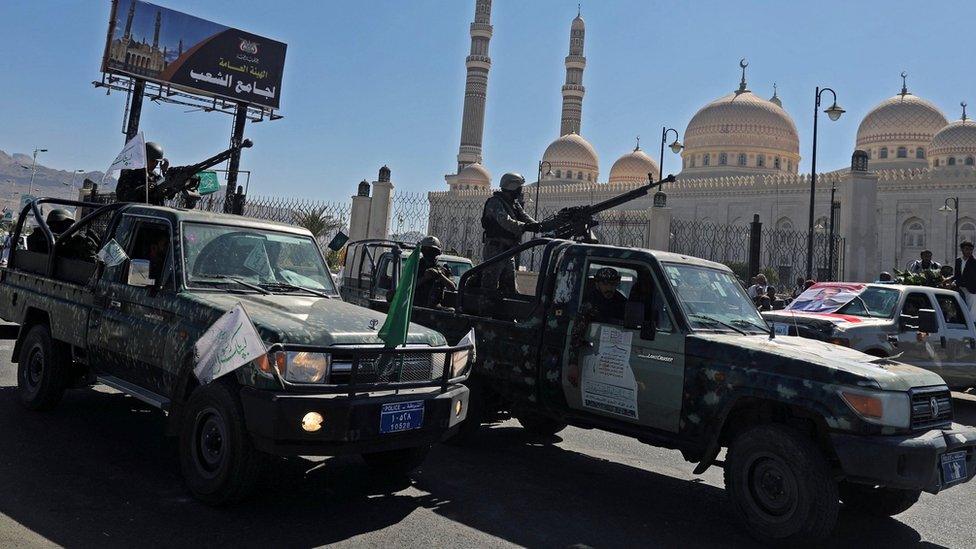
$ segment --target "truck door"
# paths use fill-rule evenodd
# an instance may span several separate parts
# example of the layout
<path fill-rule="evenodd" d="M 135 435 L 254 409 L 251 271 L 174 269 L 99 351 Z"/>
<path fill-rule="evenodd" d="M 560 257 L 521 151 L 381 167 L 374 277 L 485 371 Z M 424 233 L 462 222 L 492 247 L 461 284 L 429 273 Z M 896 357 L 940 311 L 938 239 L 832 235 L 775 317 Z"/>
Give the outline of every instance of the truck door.
<path fill-rule="evenodd" d="M 948 359 L 948 352 L 941 346 L 940 339 L 945 336 L 944 329 L 940 329 L 940 333 L 929 334 L 924 337 L 919 337 L 919 333 L 916 327 L 910 323 L 907 325 L 899 320 L 898 351 L 901 355 L 897 360 L 937 372 L 940 365 Z M 916 291 L 912 291 L 907 294 L 900 310 L 900 314 L 909 317 L 917 317 L 919 309 L 928 309 L 937 310 L 935 304 L 927 293 Z"/>
<path fill-rule="evenodd" d="M 976 341 L 973 334 L 973 325 L 967 321 L 962 300 L 958 294 L 935 294 L 938 310 L 944 333 L 939 339 L 938 343 L 946 352 L 947 358 L 937 371 L 951 387 L 967 387 L 976 386 Z"/>
<path fill-rule="evenodd" d="M 580 272 L 582 289 L 567 344 L 568 367 L 563 369 L 563 387 L 569 407 L 588 413 L 672 432 L 678 431 L 684 377 L 684 336 L 674 329 L 674 320 L 664 303 L 659 285 L 646 264 L 606 258 L 591 258 Z M 606 280 L 616 278 L 613 273 L 619 274 L 619 282 L 614 289 Z M 653 323 L 656 329 L 654 333 L 647 329 L 649 323 Z"/>
<path fill-rule="evenodd" d="M 161 394 L 168 394 L 173 374 L 166 374 L 164 351 L 176 318 L 166 306 L 174 297 L 175 283 L 172 259 L 173 255 L 172 229 L 166 220 L 130 215 L 124 215 L 116 234 L 126 236 L 123 246 L 131 261 L 106 270 L 95 289 L 96 307 L 92 315 L 91 346 L 99 367 L 114 376 Z M 152 286 L 131 285 L 128 280 L 129 264 L 136 259 L 148 260 Z"/>

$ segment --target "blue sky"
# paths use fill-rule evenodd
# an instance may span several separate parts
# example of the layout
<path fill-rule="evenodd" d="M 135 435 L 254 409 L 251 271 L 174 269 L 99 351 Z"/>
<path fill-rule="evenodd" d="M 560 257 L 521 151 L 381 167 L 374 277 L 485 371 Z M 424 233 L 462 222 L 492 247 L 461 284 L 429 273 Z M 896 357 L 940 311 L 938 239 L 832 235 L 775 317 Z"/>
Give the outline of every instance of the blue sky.
<path fill-rule="evenodd" d="M 615 158 L 633 148 L 634 135 L 642 135 L 643 148 L 656 158 L 661 125 L 668 124 L 682 131 L 698 107 L 737 88 L 739 57 L 749 58 L 748 78 L 751 90 L 768 97 L 776 81 L 786 110 L 793 116 L 801 136 L 802 171 L 809 171 L 814 86 L 833 86 L 848 113 L 835 124 L 821 117 L 819 166 L 822 171 L 848 165 L 859 120 L 874 105 L 900 91 L 900 71 L 908 70 L 910 90 L 940 105 L 950 120 L 959 118 L 959 101 L 968 99 L 976 111 L 976 73 L 971 68 L 972 33 L 976 2 L 858 1 L 834 2 L 591 0 L 582 4 L 587 31 L 582 134 L 598 149 L 603 180 Z M 253 170 L 251 194 L 274 194 L 331 200 L 348 198 L 362 178 L 374 179 L 381 164 L 390 165 L 396 189 L 415 192 L 446 189 L 442 175 L 454 170 L 460 129 L 465 57 L 469 47 L 467 27 L 473 16 L 474 0 L 334 0 L 330 1 L 250 0 L 160 0 L 155 3 L 288 43 L 282 95 L 283 120 L 247 126 L 255 147 L 245 152 L 241 168 Z M 122 146 L 123 95 L 95 90 L 109 14 L 109 0 L 41 0 L 5 3 L 0 25 L 3 84 L 0 94 L 0 150 L 29 153 L 34 146 L 51 149 L 41 157 L 44 164 L 64 169 L 104 169 Z M 559 129 L 560 96 L 570 21 L 576 14 L 576 0 L 495 0 L 484 155 L 495 180 L 506 170 L 522 171 L 533 181 L 537 160 Z M 146 103 L 141 126 L 149 139 L 161 142 L 173 163 L 190 163 L 226 147 L 233 120 L 224 114 L 184 113 L 184 107 Z M 664 172 L 678 171 L 679 159 L 668 151 Z"/>

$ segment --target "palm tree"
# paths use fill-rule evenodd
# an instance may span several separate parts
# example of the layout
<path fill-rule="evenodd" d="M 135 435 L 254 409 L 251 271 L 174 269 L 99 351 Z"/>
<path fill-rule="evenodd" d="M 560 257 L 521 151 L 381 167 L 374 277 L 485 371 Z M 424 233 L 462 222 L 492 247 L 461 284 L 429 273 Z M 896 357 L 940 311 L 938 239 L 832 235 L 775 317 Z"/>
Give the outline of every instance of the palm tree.
<path fill-rule="evenodd" d="M 341 227 L 342 222 L 325 213 L 327 208 L 323 206 L 318 208 L 311 207 L 293 212 L 294 223 L 310 231 L 317 241 L 329 233 Z"/>

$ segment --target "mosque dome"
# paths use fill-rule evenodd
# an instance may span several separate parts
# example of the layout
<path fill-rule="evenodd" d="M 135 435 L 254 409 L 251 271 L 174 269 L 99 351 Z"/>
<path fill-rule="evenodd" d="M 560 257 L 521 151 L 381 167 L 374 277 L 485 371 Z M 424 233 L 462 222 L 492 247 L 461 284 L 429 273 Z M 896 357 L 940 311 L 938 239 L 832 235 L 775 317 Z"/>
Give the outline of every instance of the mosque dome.
<path fill-rule="evenodd" d="M 910 93 L 904 83 L 901 93 L 883 101 L 871 110 L 862 120 L 857 130 L 856 148 L 868 152 L 871 168 L 904 168 L 925 167 L 928 163 L 926 159 L 928 147 L 934 135 L 947 125 L 948 121 L 940 109 L 932 103 Z"/>
<path fill-rule="evenodd" d="M 964 107 L 962 118 L 945 126 L 935 134 L 928 149 L 929 161 L 933 168 L 957 166 L 974 166 L 976 155 L 976 122 L 966 116 Z"/>
<path fill-rule="evenodd" d="M 565 180 L 571 180 L 596 182 L 599 171 L 599 161 L 595 150 L 590 143 L 578 134 L 570 133 L 558 138 L 549 145 L 544 153 L 542 160 L 550 164 L 553 175 L 549 179 L 554 181 Z"/>
<path fill-rule="evenodd" d="M 747 89 L 745 74 L 745 60 L 739 63 L 743 70 L 739 89 L 704 106 L 692 117 L 684 133 L 683 174 L 709 177 L 720 175 L 744 175 L 779 172 L 796 173 L 800 159 L 798 134 L 793 120 L 783 108 L 777 95 L 768 101 Z"/>
<path fill-rule="evenodd" d="M 479 163 L 472 163 L 461 169 L 456 178 L 455 185 L 459 188 L 464 189 L 474 187 L 490 187 L 491 183 L 491 176 L 487 169 Z"/>
<path fill-rule="evenodd" d="M 649 172 L 656 180 L 660 179 L 659 168 L 658 163 L 648 156 L 645 152 L 638 147 L 630 153 L 624 155 L 615 161 L 609 173 L 609 183 L 643 182 L 647 182 Z"/>

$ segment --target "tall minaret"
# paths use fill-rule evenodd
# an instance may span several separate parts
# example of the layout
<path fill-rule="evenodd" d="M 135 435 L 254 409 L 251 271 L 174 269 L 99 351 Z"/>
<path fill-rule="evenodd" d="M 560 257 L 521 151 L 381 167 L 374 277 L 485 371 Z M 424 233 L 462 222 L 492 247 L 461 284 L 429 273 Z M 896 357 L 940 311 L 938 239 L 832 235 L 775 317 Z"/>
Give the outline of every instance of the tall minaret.
<path fill-rule="evenodd" d="M 135 9 L 136 4 L 134 0 L 130 5 L 128 10 L 127 15 L 126 23 L 124 33 L 123 40 L 127 42 L 131 39 L 131 32 Z"/>
<path fill-rule="evenodd" d="M 161 21 L 161 12 L 157 11 L 155 19 L 153 44 L 152 46 L 153 50 L 158 50 Z"/>
<path fill-rule="evenodd" d="M 469 164 L 482 162 L 482 144 L 488 76 L 491 63 L 489 55 L 489 42 L 492 35 L 492 27 L 490 23 L 491 9 L 491 0 L 475 0 L 475 19 L 470 26 L 471 46 L 470 53 L 466 59 L 467 72 L 460 144 L 458 156 L 458 173 Z"/>
<path fill-rule="evenodd" d="M 563 98 L 560 136 L 572 133 L 580 134 L 582 107 L 582 101 L 586 90 L 582 84 L 583 72 L 585 68 L 586 60 L 583 54 L 584 50 L 585 24 L 579 12 L 577 16 L 572 22 L 570 35 L 569 54 L 565 59 L 566 73 L 566 80 L 562 88 L 562 94 Z"/>

